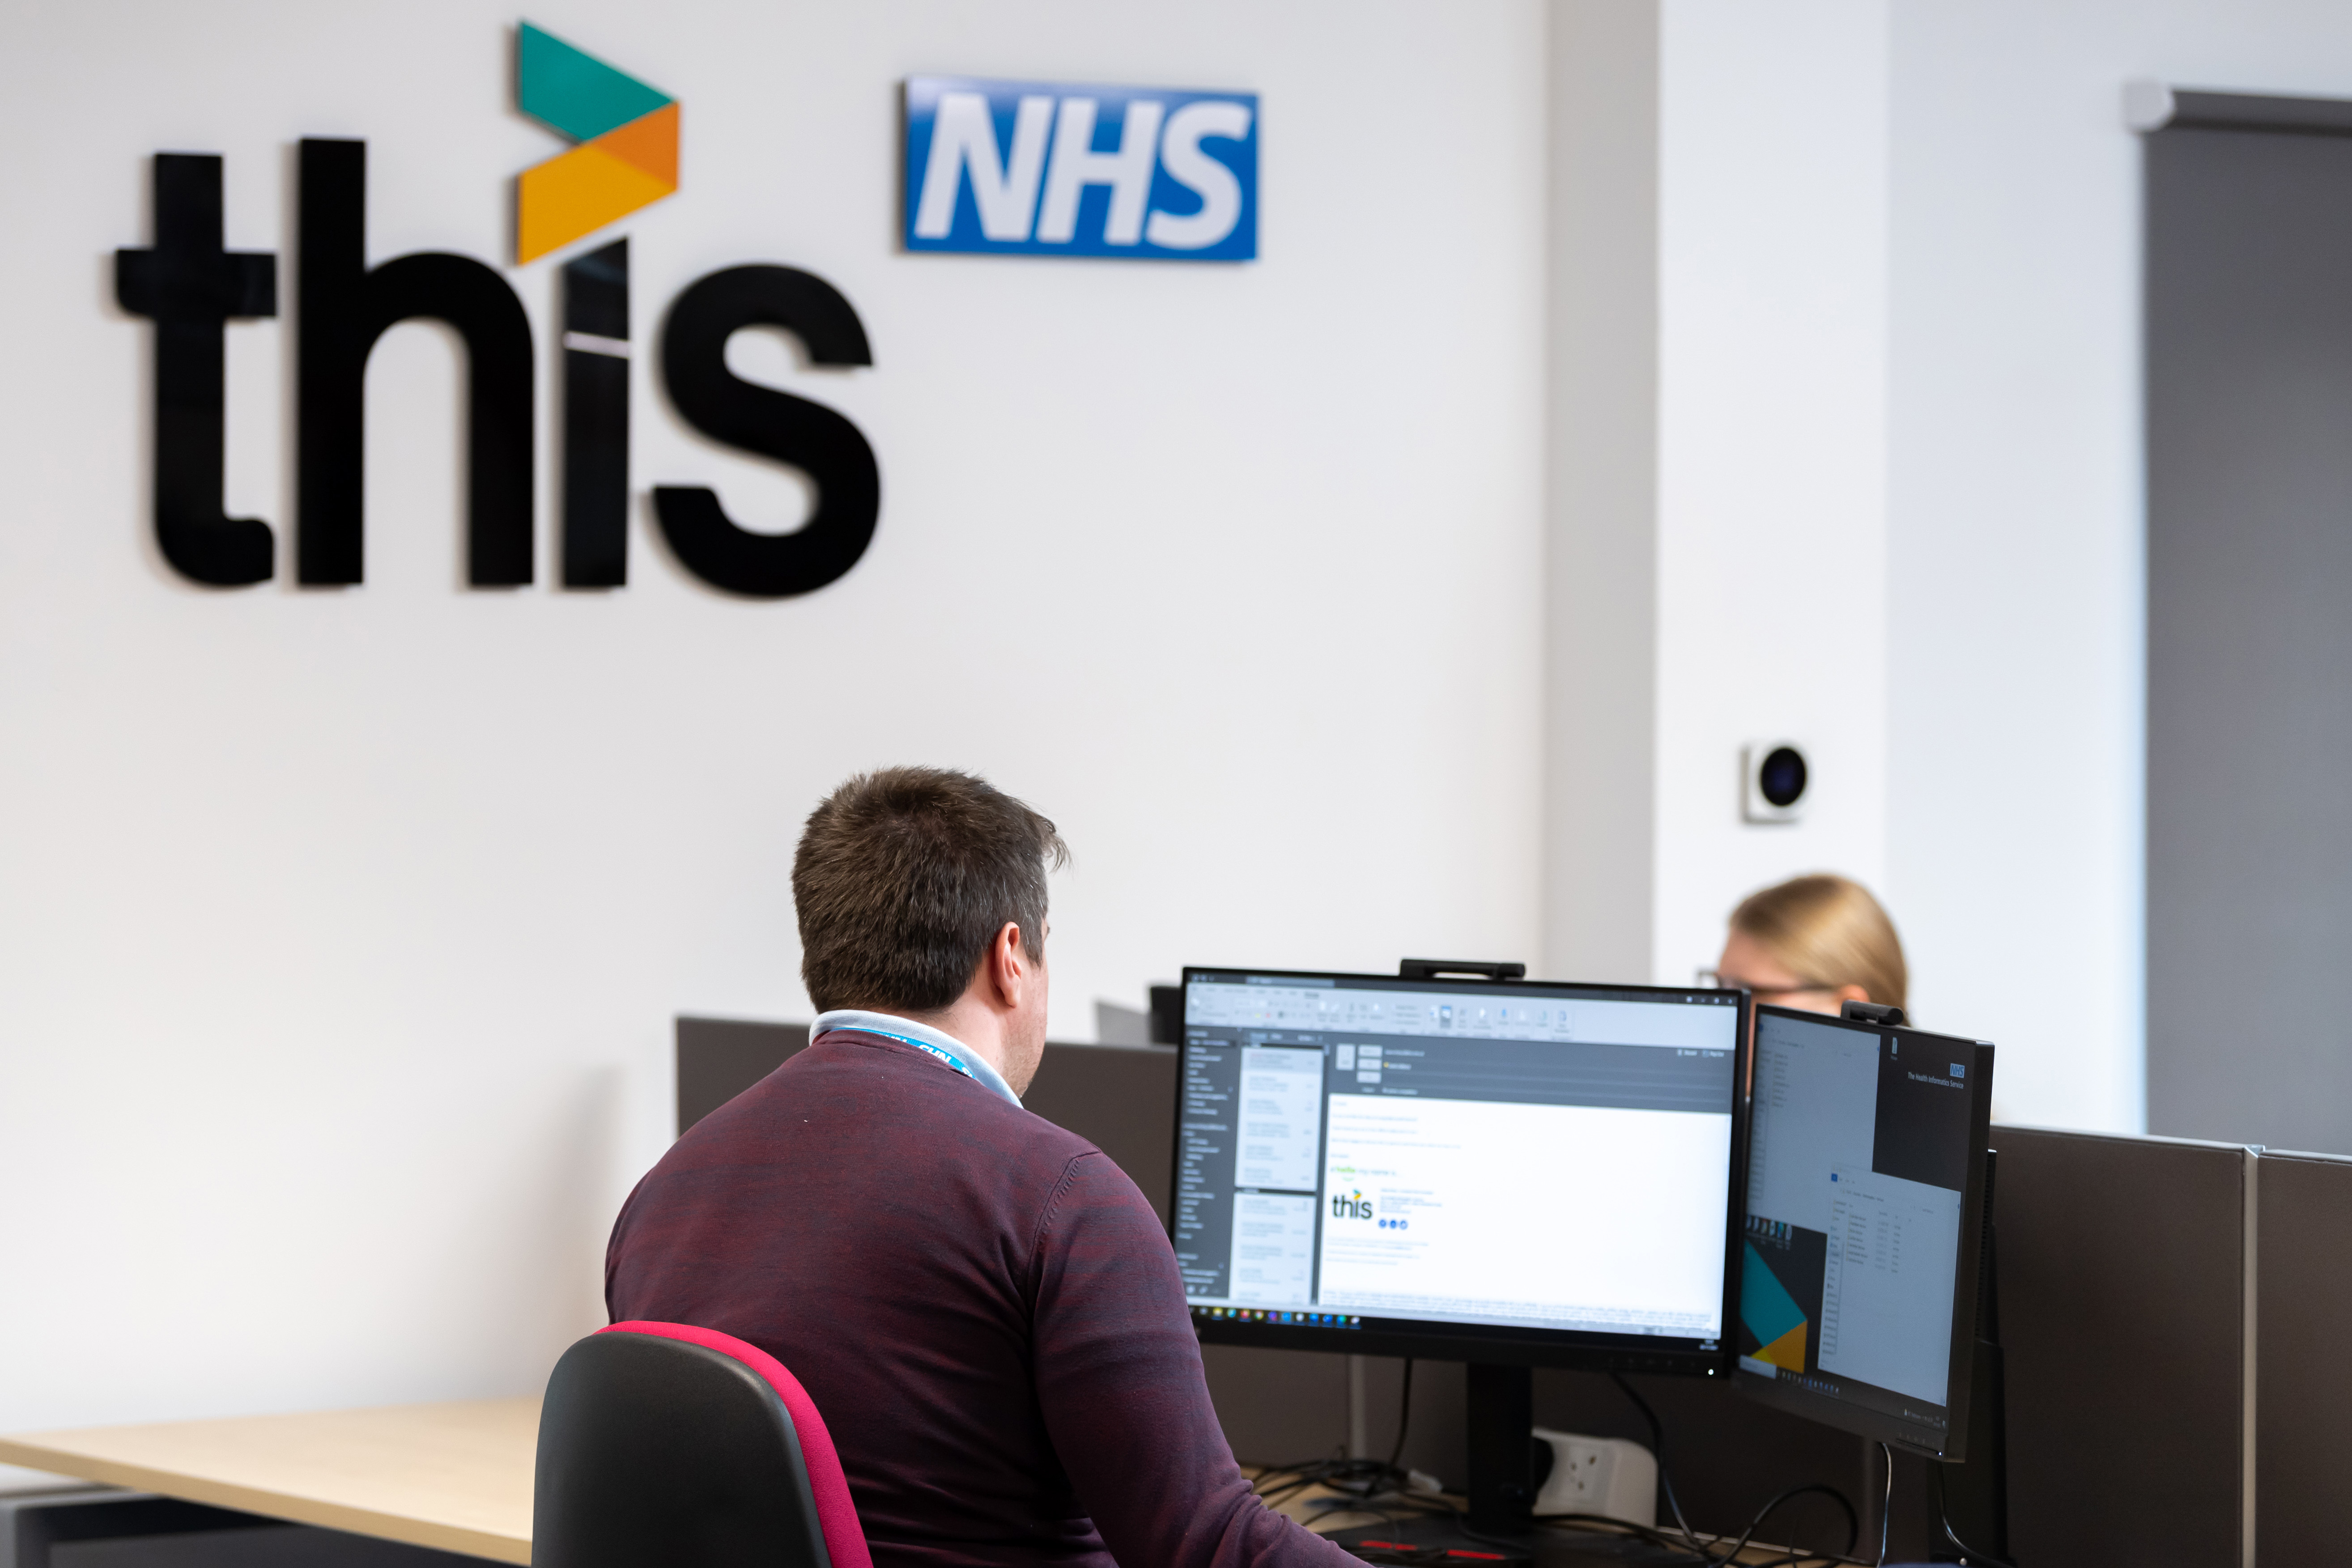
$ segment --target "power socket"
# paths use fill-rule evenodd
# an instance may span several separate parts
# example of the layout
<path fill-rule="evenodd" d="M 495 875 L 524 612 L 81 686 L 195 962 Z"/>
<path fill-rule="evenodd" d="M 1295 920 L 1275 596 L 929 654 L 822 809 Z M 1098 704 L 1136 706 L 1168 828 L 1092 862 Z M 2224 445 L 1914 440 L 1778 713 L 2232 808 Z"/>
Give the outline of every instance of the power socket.
<path fill-rule="evenodd" d="M 1554 1462 L 1538 1494 L 1534 1511 L 1539 1515 L 1574 1513 L 1593 1514 L 1646 1527 L 1655 1526 L 1657 1465 L 1652 1451 L 1630 1439 L 1599 1437 L 1535 1427 L 1532 1436 L 1550 1446 Z"/>

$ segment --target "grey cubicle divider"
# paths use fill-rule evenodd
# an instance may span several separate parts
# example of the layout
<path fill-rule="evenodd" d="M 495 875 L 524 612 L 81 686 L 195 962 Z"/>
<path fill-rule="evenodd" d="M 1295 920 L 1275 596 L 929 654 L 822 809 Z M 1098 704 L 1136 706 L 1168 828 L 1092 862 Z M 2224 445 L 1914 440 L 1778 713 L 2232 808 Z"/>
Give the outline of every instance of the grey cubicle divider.
<path fill-rule="evenodd" d="M 2341 1555 L 2352 1513 L 2344 1475 L 2352 1455 L 2352 1362 L 2346 1327 L 2352 1322 L 2352 1160 L 2322 1154 L 2265 1152 L 2257 1162 L 2258 1276 L 2255 1513 L 2259 1558 L 2267 1563 L 2321 1562 Z"/>
<path fill-rule="evenodd" d="M 1172 1181 L 1176 1049 L 1165 1047 L 1050 1044 L 1024 1102 L 1031 1111 L 1094 1142 L 1127 1173 L 1167 1223 Z"/>
<path fill-rule="evenodd" d="M 752 1085 L 809 1043 L 808 1026 L 680 1016 L 675 1020 L 676 1128 L 680 1134 L 714 1110 Z"/>
<path fill-rule="evenodd" d="M 1166 1221 L 1172 1173 L 1175 1052 L 1171 1047 L 1047 1044 L 1044 1061 L 1024 1103 L 1031 1111 L 1094 1142 L 1136 1182 Z M 808 1044 L 808 1026 L 679 1016 L 676 1021 L 677 1129 L 680 1132 L 756 1082 Z"/>
<path fill-rule="evenodd" d="M 1990 1142 L 1999 1153 L 1995 1210 L 2001 1334 L 2006 1351 L 2011 1542 L 2021 1562 L 2221 1565 L 2245 1560 L 2246 1271 L 2252 1152 L 2240 1146 L 1995 1126 Z"/>

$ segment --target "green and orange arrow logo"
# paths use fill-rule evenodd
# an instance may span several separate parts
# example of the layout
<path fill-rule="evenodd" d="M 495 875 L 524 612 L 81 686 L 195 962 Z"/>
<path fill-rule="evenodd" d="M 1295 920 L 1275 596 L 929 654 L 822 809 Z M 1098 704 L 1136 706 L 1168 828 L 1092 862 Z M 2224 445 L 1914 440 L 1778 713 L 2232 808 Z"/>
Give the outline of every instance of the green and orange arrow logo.
<path fill-rule="evenodd" d="M 582 144 L 523 173 L 518 183 L 517 260 L 526 264 L 675 192 L 678 187 L 679 107 L 677 101 L 529 23 L 520 26 L 517 94 L 520 110 Z"/>

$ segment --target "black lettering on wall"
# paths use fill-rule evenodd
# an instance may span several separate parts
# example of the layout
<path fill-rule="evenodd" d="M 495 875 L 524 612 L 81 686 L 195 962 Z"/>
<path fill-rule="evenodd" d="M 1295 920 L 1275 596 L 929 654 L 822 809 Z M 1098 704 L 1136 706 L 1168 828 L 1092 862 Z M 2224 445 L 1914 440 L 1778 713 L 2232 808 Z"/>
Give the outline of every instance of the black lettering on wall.
<path fill-rule="evenodd" d="M 629 282 L 627 240 L 624 237 L 562 266 L 564 374 L 562 583 L 572 588 L 622 586 L 626 583 L 629 413 Z"/>
<path fill-rule="evenodd" d="M 159 153 L 152 168 L 153 248 L 117 251 L 115 296 L 122 310 L 154 321 L 155 412 L 154 522 L 160 552 L 176 571 L 198 583 L 218 586 L 246 585 L 267 580 L 273 573 L 274 539 L 266 521 L 224 515 L 225 339 L 227 320 L 268 318 L 276 314 L 275 255 L 223 250 L 222 159 L 218 155 Z"/>
<path fill-rule="evenodd" d="M 363 576 L 364 375 L 369 354 L 383 332 L 398 322 L 420 317 L 442 320 L 465 338 L 467 354 L 468 580 L 474 587 L 520 585 L 532 581 L 533 367 L 530 328 L 520 300 L 498 271 L 472 258 L 442 253 L 410 253 L 370 269 L 365 259 L 365 145 L 363 142 L 305 139 L 299 148 L 298 417 L 299 579 L 310 585 L 360 584 Z"/>
<path fill-rule="evenodd" d="M 708 487 L 656 487 L 656 519 L 682 563 L 713 586 L 750 596 L 776 597 L 810 592 L 835 581 L 853 567 L 871 542 L 879 509 L 878 474 L 872 448 L 852 421 L 823 405 L 744 381 L 726 367 L 725 345 L 734 331 L 748 327 L 772 324 L 798 336 L 814 364 L 834 366 L 870 365 L 873 358 L 861 322 L 847 300 L 828 283 L 806 272 L 779 266 L 753 265 L 723 269 L 696 281 L 674 303 L 664 329 L 660 357 L 666 387 L 680 416 L 701 433 L 728 445 L 799 468 L 815 483 L 820 500 L 805 524 L 794 533 L 767 536 L 737 527 Z"/>

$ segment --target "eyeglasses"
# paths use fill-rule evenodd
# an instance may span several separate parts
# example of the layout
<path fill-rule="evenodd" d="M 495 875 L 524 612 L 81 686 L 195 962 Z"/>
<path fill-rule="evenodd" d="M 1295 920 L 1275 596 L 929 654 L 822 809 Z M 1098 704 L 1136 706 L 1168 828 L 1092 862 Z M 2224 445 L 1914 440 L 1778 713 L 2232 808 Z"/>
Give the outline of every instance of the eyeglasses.
<path fill-rule="evenodd" d="M 1710 989 L 1745 989 L 1759 999 L 1834 992 L 1838 987 L 1828 984 L 1808 983 L 1784 987 L 1761 987 L 1712 969 L 1702 969 L 1696 972 L 1697 985 Z"/>

